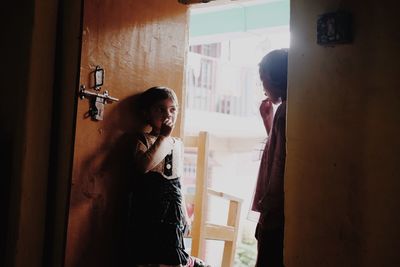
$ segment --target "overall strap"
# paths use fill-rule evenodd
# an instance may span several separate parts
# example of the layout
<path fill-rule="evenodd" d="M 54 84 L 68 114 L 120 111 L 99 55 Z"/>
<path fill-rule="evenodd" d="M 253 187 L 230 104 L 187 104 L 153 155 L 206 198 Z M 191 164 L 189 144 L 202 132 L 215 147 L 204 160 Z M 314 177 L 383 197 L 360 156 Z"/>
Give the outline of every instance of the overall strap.
<path fill-rule="evenodd" d="M 143 143 L 146 147 L 147 149 L 149 146 L 149 145 L 146 137 L 144 133 L 138 133 L 137 135 L 137 139 Z"/>

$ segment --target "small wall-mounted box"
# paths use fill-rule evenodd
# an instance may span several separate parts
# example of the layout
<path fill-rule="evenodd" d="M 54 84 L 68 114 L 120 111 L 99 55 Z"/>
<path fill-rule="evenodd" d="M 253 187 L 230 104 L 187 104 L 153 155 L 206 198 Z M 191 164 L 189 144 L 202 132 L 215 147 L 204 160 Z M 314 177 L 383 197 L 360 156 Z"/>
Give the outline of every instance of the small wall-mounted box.
<path fill-rule="evenodd" d="M 353 39 L 352 24 L 352 15 L 346 12 L 340 11 L 339 12 L 327 13 L 319 16 L 317 22 L 317 43 L 320 45 L 324 45 L 329 46 L 337 44 L 342 44 L 351 43 Z"/>

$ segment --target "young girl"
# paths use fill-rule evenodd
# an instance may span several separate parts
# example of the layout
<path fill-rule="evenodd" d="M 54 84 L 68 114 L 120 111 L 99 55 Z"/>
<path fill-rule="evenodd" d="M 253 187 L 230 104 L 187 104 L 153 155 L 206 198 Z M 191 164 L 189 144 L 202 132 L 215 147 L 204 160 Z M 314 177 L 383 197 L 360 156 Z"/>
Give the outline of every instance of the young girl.
<path fill-rule="evenodd" d="M 145 123 L 151 127 L 151 131 L 138 134 L 134 141 L 133 162 L 135 169 L 132 186 L 132 192 L 130 200 L 129 239 L 128 251 L 131 266 L 206 266 L 202 261 L 196 258 L 189 256 L 184 247 L 184 235 L 187 231 L 189 225 L 181 189 L 180 178 L 183 173 L 183 146 L 182 141 L 171 136 L 178 113 L 178 103 L 176 95 L 171 89 L 164 87 L 152 87 L 144 92 L 139 98 L 139 109 Z"/>

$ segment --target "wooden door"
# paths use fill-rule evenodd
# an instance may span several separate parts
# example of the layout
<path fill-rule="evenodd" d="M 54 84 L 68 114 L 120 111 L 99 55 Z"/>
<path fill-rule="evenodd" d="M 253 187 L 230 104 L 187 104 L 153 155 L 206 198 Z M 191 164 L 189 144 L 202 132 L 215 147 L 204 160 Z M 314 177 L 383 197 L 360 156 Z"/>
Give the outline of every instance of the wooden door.
<path fill-rule="evenodd" d="M 93 121 L 88 114 L 90 103 L 88 99 L 78 100 L 76 118 L 76 126 L 71 190 L 69 208 L 65 266 L 118 266 L 123 246 L 124 220 L 126 213 L 126 193 L 130 152 L 127 145 L 126 133 L 132 132 L 136 128 L 138 120 L 132 111 L 136 94 L 152 86 L 161 85 L 173 88 L 181 100 L 184 72 L 184 63 L 187 35 L 187 7 L 179 4 L 177 0 L 85 0 L 84 5 L 81 63 L 80 68 L 80 84 L 85 85 L 87 90 L 93 91 L 93 72 L 98 65 L 105 69 L 105 78 L 100 93 L 107 89 L 111 96 L 121 100 L 116 103 L 105 105 L 104 117 L 102 121 Z M 180 134 L 180 119 L 177 125 L 175 134 Z"/>

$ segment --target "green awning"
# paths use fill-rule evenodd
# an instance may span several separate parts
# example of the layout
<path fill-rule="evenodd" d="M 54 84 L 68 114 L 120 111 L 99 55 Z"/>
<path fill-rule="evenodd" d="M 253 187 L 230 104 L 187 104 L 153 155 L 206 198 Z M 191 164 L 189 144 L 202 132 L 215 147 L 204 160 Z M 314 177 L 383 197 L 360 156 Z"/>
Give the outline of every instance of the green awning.
<path fill-rule="evenodd" d="M 219 34 L 235 32 L 245 32 L 253 30 L 261 29 L 280 26 L 289 26 L 290 8 L 290 4 L 289 0 L 283 0 L 281 1 L 270 2 L 254 5 L 242 5 L 238 4 L 230 8 L 208 12 L 195 13 L 191 15 L 190 22 L 190 37 L 195 37 Z"/>

